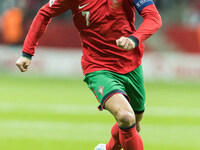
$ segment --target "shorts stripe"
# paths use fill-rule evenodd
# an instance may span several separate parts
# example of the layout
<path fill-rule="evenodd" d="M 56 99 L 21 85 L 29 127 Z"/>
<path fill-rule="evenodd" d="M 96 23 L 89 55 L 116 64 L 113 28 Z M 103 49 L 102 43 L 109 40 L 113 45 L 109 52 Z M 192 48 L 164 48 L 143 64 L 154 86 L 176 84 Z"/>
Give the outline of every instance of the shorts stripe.
<path fill-rule="evenodd" d="M 100 104 L 100 100 L 99 100 L 95 91 L 93 87 L 92 88 L 92 83 L 89 84 L 91 84 L 91 88 L 93 91 L 95 95 L 95 96 L 99 102 Z"/>
<path fill-rule="evenodd" d="M 114 90 L 106 94 L 103 98 L 101 102 L 101 104 L 98 108 L 101 112 L 104 108 L 105 103 L 109 98 L 115 94 L 122 94 L 126 97 L 129 102 L 130 102 L 130 100 L 128 96 L 124 91 L 120 90 Z"/>
<path fill-rule="evenodd" d="M 143 111 L 134 111 L 135 114 L 141 114 L 146 110 L 141 110 Z"/>

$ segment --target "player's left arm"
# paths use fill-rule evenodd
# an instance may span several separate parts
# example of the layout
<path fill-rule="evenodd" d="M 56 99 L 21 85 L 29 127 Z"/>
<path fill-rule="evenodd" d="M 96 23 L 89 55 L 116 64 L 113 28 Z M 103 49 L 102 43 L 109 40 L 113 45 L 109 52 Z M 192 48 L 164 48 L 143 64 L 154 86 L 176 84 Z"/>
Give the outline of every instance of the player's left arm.
<path fill-rule="evenodd" d="M 140 14 L 144 19 L 143 23 L 140 26 L 131 36 L 127 37 L 123 37 L 119 38 L 116 42 L 118 46 L 127 50 L 133 49 L 139 45 L 139 43 L 141 43 L 143 42 L 151 36 L 162 26 L 162 22 L 161 17 L 153 2 L 153 0 L 129 0 L 135 7 Z"/>

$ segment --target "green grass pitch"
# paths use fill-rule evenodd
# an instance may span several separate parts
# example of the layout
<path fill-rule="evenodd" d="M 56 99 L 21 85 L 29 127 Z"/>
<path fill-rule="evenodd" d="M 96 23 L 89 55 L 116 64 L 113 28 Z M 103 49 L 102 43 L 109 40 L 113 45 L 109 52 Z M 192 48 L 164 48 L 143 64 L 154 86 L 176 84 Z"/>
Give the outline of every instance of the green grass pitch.
<path fill-rule="evenodd" d="M 5 75 L 0 75 L 0 150 L 93 150 L 98 143 L 104 143 L 108 141 L 110 137 L 110 130 L 115 121 L 107 111 L 99 112 L 97 108 L 98 103 L 92 93 L 80 79 L 37 78 L 27 78 L 19 76 L 17 77 Z M 142 124 L 142 129 L 141 134 L 144 144 L 146 150 L 200 150 L 200 83 L 190 82 L 176 82 L 146 82 L 147 105 L 145 115 Z"/>

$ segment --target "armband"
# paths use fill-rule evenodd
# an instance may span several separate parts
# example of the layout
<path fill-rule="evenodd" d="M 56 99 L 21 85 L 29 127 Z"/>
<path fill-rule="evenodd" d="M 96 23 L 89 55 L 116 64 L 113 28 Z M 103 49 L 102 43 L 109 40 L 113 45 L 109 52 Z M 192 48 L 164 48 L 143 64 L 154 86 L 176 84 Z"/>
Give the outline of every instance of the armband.
<path fill-rule="evenodd" d="M 153 0 L 133 0 L 133 4 L 139 13 L 143 10 L 142 9 L 152 4 L 154 4 Z"/>

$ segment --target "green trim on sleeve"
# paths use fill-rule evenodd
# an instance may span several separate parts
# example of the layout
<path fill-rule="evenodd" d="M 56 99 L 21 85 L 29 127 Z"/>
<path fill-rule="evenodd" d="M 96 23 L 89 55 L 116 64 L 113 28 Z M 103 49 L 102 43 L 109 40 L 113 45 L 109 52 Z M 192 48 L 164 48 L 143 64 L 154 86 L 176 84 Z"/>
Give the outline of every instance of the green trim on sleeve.
<path fill-rule="evenodd" d="M 32 57 L 33 55 L 23 52 L 22 53 L 22 57 L 28 58 L 28 59 L 32 60 Z"/>
<path fill-rule="evenodd" d="M 139 41 L 136 37 L 132 36 L 127 37 L 132 40 L 135 44 L 135 48 L 136 47 L 139 45 Z"/>

